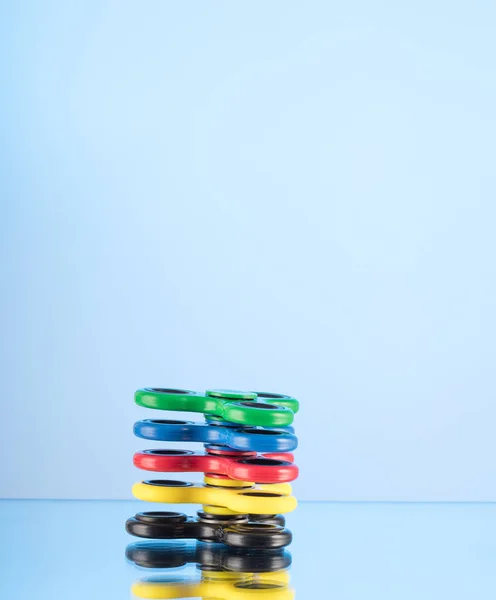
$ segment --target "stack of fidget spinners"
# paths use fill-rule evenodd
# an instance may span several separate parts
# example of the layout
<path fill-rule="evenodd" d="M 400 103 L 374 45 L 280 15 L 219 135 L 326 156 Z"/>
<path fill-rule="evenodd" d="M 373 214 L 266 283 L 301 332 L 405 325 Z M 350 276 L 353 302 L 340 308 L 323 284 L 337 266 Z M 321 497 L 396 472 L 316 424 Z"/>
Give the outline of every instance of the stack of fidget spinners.
<path fill-rule="evenodd" d="M 208 589 L 228 584 L 228 580 L 213 581 L 214 573 L 229 572 L 236 575 L 270 574 L 270 586 L 288 594 L 286 569 L 292 561 L 285 548 L 291 542 L 292 534 L 285 526 L 285 518 L 279 513 L 288 513 L 296 508 L 297 501 L 291 494 L 290 482 L 299 475 L 290 452 L 297 447 L 297 439 L 290 426 L 298 409 L 298 400 L 279 394 L 225 390 L 207 390 L 205 394 L 176 389 L 147 388 L 136 391 L 135 398 L 136 404 L 153 409 L 204 413 L 206 423 L 195 423 L 188 421 L 150 419 L 137 422 L 134 427 L 134 434 L 143 439 L 168 442 L 202 442 L 205 452 L 171 449 L 145 450 L 134 455 L 134 464 L 140 469 L 159 472 L 201 472 L 205 473 L 204 484 L 158 479 L 143 481 L 133 486 L 133 495 L 140 500 L 163 503 L 190 503 L 203 505 L 196 518 L 175 512 L 141 512 L 126 521 L 126 530 L 134 536 L 157 540 L 194 539 L 193 543 L 161 542 L 141 542 L 127 546 L 126 556 L 140 567 L 173 568 L 190 562 L 197 563 L 207 579 Z M 265 580 L 242 579 L 243 585 L 236 579 L 228 595 L 234 598 L 236 590 L 257 589 Z M 145 597 L 168 597 L 174 591 L 164 586 L 163 596 L 147 595 L 159 592 L 146 588 L 153 584 L 148 581 L 137 585 L 136 594 Z"/>

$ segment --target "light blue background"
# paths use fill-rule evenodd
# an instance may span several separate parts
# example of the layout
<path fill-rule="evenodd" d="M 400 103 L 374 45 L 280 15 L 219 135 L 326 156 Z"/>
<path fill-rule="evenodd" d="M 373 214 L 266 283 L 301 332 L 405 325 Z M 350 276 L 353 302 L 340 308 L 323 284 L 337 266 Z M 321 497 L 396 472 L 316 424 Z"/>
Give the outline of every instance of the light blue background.
<path fill-rule="evenodd" d="M 137 473 L 131 465 L 131 453 L 144 445 L 130 434 L 133 421 L 153 414 L 133 406 L 132 393 L 141 386 L 220 387 L 259 389 L 295 394 L 304 406 L 295 423 L 301 442 L 298 459 L 302 474 L 294 489 L 300 499 L 381 500 L 496 500 L 495 453 L 495 193 L 496 99 L 494 9 L 493 2 L 237 2 L 101 1 L 67 2 L 49 0 L 1 3 L 2 106 L 1 183 L 3 318 L 0 497 L 127 498 Z"/>

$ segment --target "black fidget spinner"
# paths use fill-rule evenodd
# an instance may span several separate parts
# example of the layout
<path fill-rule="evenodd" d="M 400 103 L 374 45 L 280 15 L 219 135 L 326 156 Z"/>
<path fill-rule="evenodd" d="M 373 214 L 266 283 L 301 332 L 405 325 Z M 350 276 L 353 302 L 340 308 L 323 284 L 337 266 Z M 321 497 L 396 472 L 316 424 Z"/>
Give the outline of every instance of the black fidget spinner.
<path fill-rule="evenodd" d="M 126 531 L 132 535 L 138 537 L 154 539 L 195 539 L 202 542 L 208 542 L 221 543 L 234 548 L 273 549 L 282 548 L 290 544 L 292 540 L 292 532 L 285 528 L 285 519 L 280 515 L 216 515 L 198 511 L 198 518 L 188 517 L 184 513 L 172 512 L 141 512 L 126 521 Z"/>
<path fill-rule="evenodd" d="M 196 563 L 201 570 L 208 571 L 216 571 L 262 573 L 273 572 L 287 569 L 291 564 L 291 554 L 282 548 L 270 549 L 255 549 L 233 548 L 221 543 L 191 541 L 187 542 L 166 541 L 162 542 L 139 542 L 129 545 L 126 549 L 126 558 L 142 568 L 176 568 L 184 566 L 188 563 Z"/>

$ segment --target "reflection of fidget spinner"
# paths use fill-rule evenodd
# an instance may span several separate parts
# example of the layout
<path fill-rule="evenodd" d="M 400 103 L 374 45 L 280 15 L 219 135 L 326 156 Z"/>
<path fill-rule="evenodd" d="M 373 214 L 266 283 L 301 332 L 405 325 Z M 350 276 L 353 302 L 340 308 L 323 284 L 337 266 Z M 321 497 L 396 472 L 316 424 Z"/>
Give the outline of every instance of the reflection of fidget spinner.
<path fill-rule="evenodd" d="M 132 591 L 136 597 L 147 599 L 161 599 L 198 598 L 222 600 L 293 600 L 294 592 L 289 586 L 289 577 L 286 571 L 259 574 L 243 573 L 209 572 L 202 572 L 202 579 L 194 581 L 187 579 L 174 579 L 165 577 L 147 578 L 133 584 Z"/>
<path fill-rule="evenodd" d="M 263 573 L 283 570 L 288 568 L 291 563 L 291 555 L 285 549 L 272 549 L 268 550 L 232 548 L 221 543 L 209 542 L 188 542 L 166 541 L 164 542 L 139 542 L 131 544 L 126 548 L 126 558 L 140 567 L 159 569 L 179 568 L 189 563 L 194 563 L 202 570 L 209 570 L 235 572 Z"/>
<path fill-rule="evenodd" d="M 250 551 L 255 553 L 250 560 L 264 553 L 267 560 L 291 542 L 291 532 L 284 528 L 284 519 L 277 513 L 288 513 L 296 508 L 297 501 L 291 494 L 290 482 L 298 477 L 298 468 L 293 463 L 293 455 L 287 453 L 297 447 L 297 439 L 290 425 L 299 406 L 297 399 L 279 394 L 225 390 L 209 390 L 204 394 L 179 389 L 147 388 L 136 391 L 135 398 L 137 404 L 154 409 L 204 413 L 205 424 L 171 420 L 143 420 L 135 424 L 134 431 L 137 437 L 159 441 L 195 441 L 204 443 L 206 452 L 200 453 L 187 450 L 158 449 L 141 451 L 134 455 L 134 465 L 141 469 L 159 472 L 205 472 L 204 485 L 166 479 L 153 479 L 136 483 L 133 487 L 133 495 L 140 500 L 163 503 L 190 503 L 204 505 L 196 520 L 180 513 L 158 512 L 139 513 L 127 521 L 126 530 L 134 536 L 152 539 L 194 539 L 199 541 L 185 546 L 143 543 L 133 544 L 128 548 L 127 557 L 139 564 L 150 563 L 149 557 L 161 556 L 165 562 L 170 561 L 170 548 L 181 549 L 190 557 L 200 552 L 204 560 L 208 547 L 216 556 L 245 557 L 238 570 L 254 572 L 252 568 L 245 568 Z M 285 569 L 280 561 L 273 569 Z"/>

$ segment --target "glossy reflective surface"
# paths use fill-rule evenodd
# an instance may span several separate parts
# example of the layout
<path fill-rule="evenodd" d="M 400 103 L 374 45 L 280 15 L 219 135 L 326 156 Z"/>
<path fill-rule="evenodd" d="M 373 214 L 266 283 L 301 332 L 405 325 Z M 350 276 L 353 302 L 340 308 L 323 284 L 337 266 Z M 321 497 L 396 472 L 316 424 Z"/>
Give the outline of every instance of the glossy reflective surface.
<path fill-rule="evenodd" d="M 297 599 L 367 599 L 394 600 L 494 599 L 496 595 L 496 504 L 357 504 L 301 503 L 296 512 L 287 516 L 287 525 L 294 533 L 294 542 L 289 548 L 293 561 L 289 575 Z M 192 583 L 188 589 L 196 591 L 204 588 L 193 585 L 201 579 L 201 573 L 192 565 L 172 570 L 152 571 L 138 568 L 126 562 L 124 555 L 126 545 L 139 540 L 128 535 L 124 529 L 125 520 L 140 510 L 154 509 L 151 505 L 135 501 L 1 501 L 0 506 L 1 598 L 12 600 L 104 599 L 113 600 L 131 597 L 131 587 L 137 580 L 152 576 L 189 577 Z M 232 590 L 231 598 L 244 598 L 242 586 Z M 218 589 L 221 595 L 225 592 L 227 583 L 210 589 Z M 180 507 L 169 506 L 168 510 L 185 510 Z M 195 514 L 196 507 L 192 506 L 190 514 Z"/>

